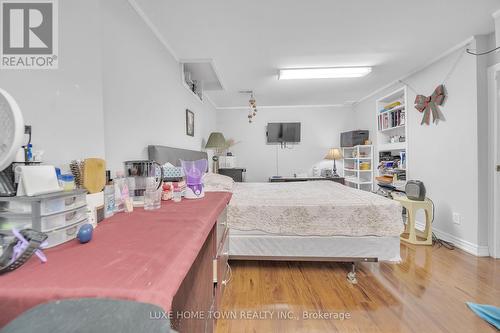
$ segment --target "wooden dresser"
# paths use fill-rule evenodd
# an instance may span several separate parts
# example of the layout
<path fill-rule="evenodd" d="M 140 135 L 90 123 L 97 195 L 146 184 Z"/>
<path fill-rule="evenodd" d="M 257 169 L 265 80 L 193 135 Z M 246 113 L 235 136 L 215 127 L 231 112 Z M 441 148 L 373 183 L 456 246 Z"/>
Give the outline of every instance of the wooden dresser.
<path fill-rule="evenodd" d="M 217 310 L 222 299 L 224 288 L 230 276 L 228 266 L 228 234 L 226 222 L 226 208 L 232 194 L 219 192 L 210 192 L 201 200 L 183 200 L 179 203 L 163 202 L 160 209 L 149 211 L 139 208 L 128 214 L 117 214 L 100 223 L 91 242 L 84 245 L 75 240 L 44 251 L 49 261 L 46 265 L 33 258 L 20 268 L 1 277 L 0 290 L 0 328 L 21 314 L 37 305 L 57 300 L 87 298 L 134 301 L 158 307 L 164 311 L 164 316 L 148 313 L 141 317 L 145 321 L 169 319 L 173 328 L 180 332 L 213 332 L 215 324 L 212 313 Z M 94 318 L 86 318 L 90 326 Z M 25 290 L 33 291 L 26 294 Z"/>
<path fill-rule="evenodd" d="M 231 276 L 228 262 L 229 252 L 229 241 L 227 223 L 227 207 L 219 216 L 216 223 L 207 238 L 196 259 L 173 299 L 172 306 L 172 327 L 179 332 L 214 332 L 216 323 L 213 313 L 219 309 L 225 287 Z"/>

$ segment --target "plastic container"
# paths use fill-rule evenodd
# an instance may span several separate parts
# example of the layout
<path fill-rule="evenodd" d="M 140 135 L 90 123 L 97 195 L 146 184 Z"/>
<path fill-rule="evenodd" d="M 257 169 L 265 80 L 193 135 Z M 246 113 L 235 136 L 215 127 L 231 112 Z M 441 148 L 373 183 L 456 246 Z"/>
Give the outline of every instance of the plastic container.
<path fill-rule="evenodd" d="M 115 185 L 111 184 L 110 185 L 106 185 L 104 189 L 104 218 L 108 218 L 114 215 L 115 209 L 115 193 L 114 186 Z"/>
<path fill-rule="evenodd" d="M 115 203 L 115 212 L 122 212 L 124 211 L 125 203 L 125 197 L 124 199 L 122 193 L 127 184 L 127 180 L 124 176 L 124 172 L 122 171 L 117 171 L 115 175 L 115 179 L 113 181 L 114 185 Z M 128 193 L 128 188 L 127 191 Z"/>
<path fill-rule="evenodd" d="M 173 189 L 173 191 L 172 200 L 177 203 L 182 201 L 182 193 L 183 191 L 179 188 L 177 187 Z"/>
<path fill-rule="evenodd" d="M 75 189 L 76 187 L 75 182 L 75 178 L 73 175 L 69 174 L 62 174 L 60 177 L 60 184 L 64 191 L 71 191 Z"/>
<path fill-rule="evenodd" d="M 156 180 L 152 177 L 148 177 L 146 180 L 146 189 L 144 193 L 144 209 L 147 210 L 152 210 L 159 209 L 161 206 L 161 198 L 162 188 L 157 188 Z"/>

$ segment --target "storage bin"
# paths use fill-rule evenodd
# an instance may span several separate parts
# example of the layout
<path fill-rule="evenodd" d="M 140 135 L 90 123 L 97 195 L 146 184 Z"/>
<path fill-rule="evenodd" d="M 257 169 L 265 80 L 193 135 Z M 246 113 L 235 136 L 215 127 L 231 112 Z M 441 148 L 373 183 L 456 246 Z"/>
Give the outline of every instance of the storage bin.
<path fill-rule="evenodd" d="M 80 228 L 83 224 L 87 223 L 87 219 L 69 226 L 59 229 L 54 230 L 46 233 L 48 236 L 47 241 L 48 245 L 44 248 L 51 248 L 61 244 L 69 241 L 75 239 Z"/>
<path fill-rule="evenodd" d="M 0 216 L 0 230 L 9 231 L 14 227 L 17 229 L 32 228 L 44 232 L 74 224 L 75 223 L 87 218 L 87 206 L 82 207 L 61 213 L 40 217 L 40 228 L 32 225 L 32 218 L 29 214 Z"/>

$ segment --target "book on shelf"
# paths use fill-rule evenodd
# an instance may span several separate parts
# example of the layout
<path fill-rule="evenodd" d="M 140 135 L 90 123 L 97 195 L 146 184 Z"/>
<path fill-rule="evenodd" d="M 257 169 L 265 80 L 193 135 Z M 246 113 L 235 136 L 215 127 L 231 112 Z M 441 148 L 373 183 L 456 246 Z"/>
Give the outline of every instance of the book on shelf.
<path fill-rule="evenodd" d="M 405 109 L 400 109 L 402 110 L 398 110 L 390 112 L 382 113 L 378 115 L 378 128 L 379 130 L 383 130 L 406 125 L 405 124 Z"/>

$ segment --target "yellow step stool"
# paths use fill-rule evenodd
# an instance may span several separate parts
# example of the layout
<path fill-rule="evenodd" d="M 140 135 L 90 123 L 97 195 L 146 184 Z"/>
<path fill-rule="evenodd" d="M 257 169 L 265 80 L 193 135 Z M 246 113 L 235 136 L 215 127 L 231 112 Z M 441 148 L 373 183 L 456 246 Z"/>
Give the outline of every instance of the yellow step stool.
<path fill-rule="evenodd" d="M 433 204 L 431 200 L 427 198 L 423 201 L 417 201 L 408 199 L 406 196 L 395 196 L 393 199 L 401 203 L 401 205 L 407 209 L 407 221 L 404 232 L 400 235 L 400 239 L 405 242 L 418 245 L 432 245 L 432 232 L 433 210 Z M 425 214 L 425 228 L 423 232 L 415 228 L 416 218 L 416 212 L 420 209 L 424 210 Z"/>

